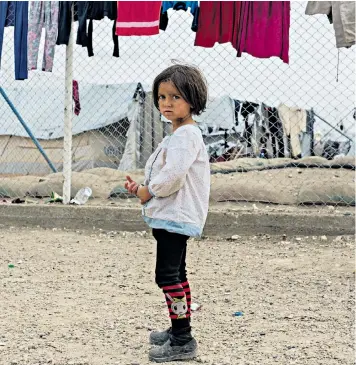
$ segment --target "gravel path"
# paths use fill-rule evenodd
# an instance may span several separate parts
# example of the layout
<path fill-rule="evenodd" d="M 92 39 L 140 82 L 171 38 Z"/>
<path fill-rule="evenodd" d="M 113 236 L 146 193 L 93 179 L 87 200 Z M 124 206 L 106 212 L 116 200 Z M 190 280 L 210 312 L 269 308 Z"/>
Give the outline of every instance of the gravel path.
<path fill-rule="evenodd" d="M 147 355 L 149 348 L 147 341 L 150 329 L 167 328 L 168 318 L 163 296 L 154 283 L 155 242 L 150 235 L 122 232 L 101 233 L 97 230 L 90 233 L 56 230 L 6 228 L 0 231 L 0 365 L 54 364 L 59 365 L 100 364 L 141 365 L 148 364 Z M 234 364 L 267 365 L 271 364 L 350 365 L 354 363 L 354 237 L 284 237 L 253 236 L 239 237 L 229 241 L 204 239 L 189 241 L 188 263 L 189 275 L 193 292 L 193 301 L 202 305 L 201 309 L 193 314 L 194 333 L 199 344 L 199 357 L 188 364 L 201 363 L 215 365 Z M 244 316 L 232 317 L 235 311 L 242 311 Z"/>

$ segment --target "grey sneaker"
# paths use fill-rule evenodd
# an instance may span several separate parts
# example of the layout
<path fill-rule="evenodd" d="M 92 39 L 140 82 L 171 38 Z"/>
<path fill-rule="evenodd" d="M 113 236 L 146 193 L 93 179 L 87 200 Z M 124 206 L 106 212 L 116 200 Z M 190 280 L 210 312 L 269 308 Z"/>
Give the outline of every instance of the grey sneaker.
<path fill-rule="evenodd" d="M 197 355 L 197 343 L 194 337 L 191 341 L 184 345 L 180 346 L 171 346 L 171 341 L 169 340 L 163 345 L 159 347 L 152 348 L 149 353 L 149 360 L 155 362 L 159 363 L 171 361 L 185 360 L 189 360 L 194 359 Z"/>
<path fill-rule="evenodd" d="M 150 333 L 149 338 L 149 343 L 153 345 L 160 346 L 164 344 L 169 338 L 170 333 L 171 335 L 171 328 L 168 329 L 164 331 L 155 331 Z"/>

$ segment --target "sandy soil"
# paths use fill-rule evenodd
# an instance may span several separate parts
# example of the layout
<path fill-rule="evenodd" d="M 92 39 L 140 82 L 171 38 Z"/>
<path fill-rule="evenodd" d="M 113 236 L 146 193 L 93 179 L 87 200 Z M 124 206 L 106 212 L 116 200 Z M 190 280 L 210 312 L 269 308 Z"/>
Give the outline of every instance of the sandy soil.
<path fill-rule="evenodd" d="M 258 202 L 289 205 L 325 204 L 334 205 L 355 205 L 355 173 L 352 169 L 316 168 L 276 168 L 288 163 L 296 161 L 288 159 L 274 159 L 270 160 L 262 159 L 243 158 L 233 161 L 211 164 L 211 170 L 217 172 L 211 176 L 211 203 L 231 201 L 240 202 Z M 82 187 L 89 186 L 92 190 L 94 201 L 107 200 L 119 187 L 122 191 L 126 179 L 126 175 L 130 175 L 135 181 L 144 182 L 143 170 L 125 172 L 108 168 L 96 168 L 78 172 L 72 172 L 71 189 L 72 198 Z M 38 197 L 49 197 L 53 191 L 62 196 L 63 188 L 63 173 L 56 173 L 41 177 L 35 176 L 7 177 L 0 174 L 0 197 L 12 198 L 25 196 L 35 203 Z M 343 165 L 354 165 L 355 162 L 353 158 L 331 161 L 317 157 L 309 157 L 297 161 L 303 164 L 313 164 L 317 163 L 328 166 Z M 248 170 L 249 172 L 222 174 L 222 171 L 237 169 L 241 168 Z M 259 171 L 249 171 L 253 169 L 260 169 L 265 166 L 275 168 Z M 120 193 L 121 198 L 127 198 L 126 193 Z"/>
<path fill-rule="evenodd" d="M 154 283 L 155 244 L 151 236 L 140 233 L 111 232 L 106 234 L 95 231 L 90 233 L 55 230 L 37 230 L 8 228 L 0 230 L 0 365 L 47 364 L 60 365 L 98 364 L 147 365 L 148 335 L 151 329 L 164 328 L 169 324 L 163 296 Z M 204 239 L 189 242 L 188 264 L 193 295 L 193 301 L 202 305 L 201 310 L 193 314 L 194 333 L 199 343 L 200 356 L 192 364 L 199 363 L 221 365 L 234 364 L 267 365 L 271 364 L 352 365 L 354 360 L 354 237 L 285 237 L 252 236 L 229 241 Z M 245 314 L 239 318 L 231 316 L 237 310 Z"/>

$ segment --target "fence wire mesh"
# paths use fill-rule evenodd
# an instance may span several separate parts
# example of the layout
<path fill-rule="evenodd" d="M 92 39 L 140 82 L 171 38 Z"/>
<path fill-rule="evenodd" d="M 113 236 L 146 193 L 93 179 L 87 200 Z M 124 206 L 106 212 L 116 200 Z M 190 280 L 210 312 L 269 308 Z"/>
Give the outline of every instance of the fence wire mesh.
<path fill-rule="evenodd" d="M 244 54 L 240 58 L 230 43 L 216 44 L 211 48 L 194 46 L 196 34 L 192 29 L 193 16 L 190 11 L 168 9 L 168 26 L 158 36 L 118 37 L 118 46 L 114 42 L 113 29 L 115 19 L 111 16 L 98 20 L 86 20 L 83 33 L 77 29 L 84 26 L 79 20 L 84 8 L 98 2 L 80 2 L 76 5 L 72 32 L 74 39 L 72 86 L 73 95 L 71 189 L 72 198 L 82 188 L 88 186 L 93 190 L 91 204 L 99 204 L 119 198 L 130 198 L 123 187 L 127 173 L 143 182 L 143 169 L 148 158 L 171 128 L 154 106 L 151 89 L 154 77 L 174 60 L 199 66 L 207 79 L 209 87 L 209 103 L 206 111 L 197 119 L 210 157 L 212 178 L 211 202 L 257 202 L 294 205 L 317 204 L 354 205 L 355 133 L 355 56 L 354 49 L 336 48 L 334 28 L 324 15 L 305 16 L 306 2 L 292 2 L 291 6 L 289 65 L 278 58 L 260 59 Z M 28 3 L 28 15 L 23 7 L 25 2 L 18 2 L 11 8 L 1 7 L 0 18 L 6 18 L 4 29 L 1 59 L 0 132 L 0 196 L 3 203 L 25 201 L 31 203 L 61 200 L 63 189 L 64 114 L 66 57 L 66 45 L 57 45 L 61 30 L 55 20 L 59 12 L 59 2 L 35 2 Z M 28 47 L 28 79 L 23 74 L 21 47 Z M 26 16 L 37 16 L 38 23 L 29 23 L 28 31 L 23 25 Z M 85 47 L 92 40 L 93 47 Z"/>

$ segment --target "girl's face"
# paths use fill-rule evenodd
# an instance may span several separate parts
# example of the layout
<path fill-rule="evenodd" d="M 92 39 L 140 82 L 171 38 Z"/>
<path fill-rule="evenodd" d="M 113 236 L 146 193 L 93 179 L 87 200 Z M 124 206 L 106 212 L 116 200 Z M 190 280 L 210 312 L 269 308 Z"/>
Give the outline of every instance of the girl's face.
<path fill-rule="evenodd" d="M 190 115 L 191 106 L 185 101 L 177 89 L 172 82 L 168 81 L 167 82 L 163 82 L 159 85 L 158 94 L 158 103 L 159 109 L 162 115 L 169 120 L 174 122 L 181 118 L 185 118 Z"/>

